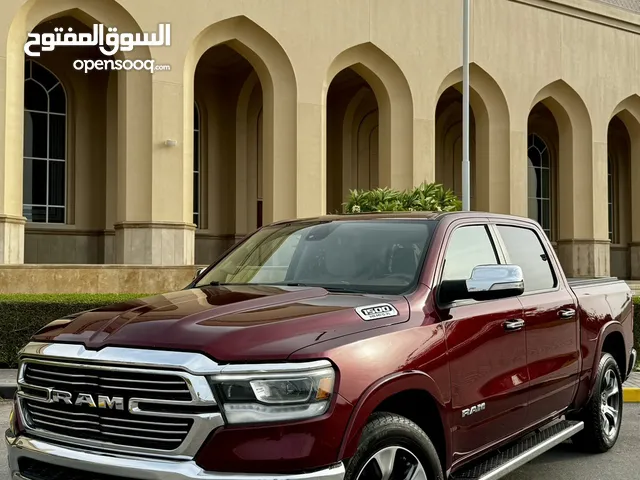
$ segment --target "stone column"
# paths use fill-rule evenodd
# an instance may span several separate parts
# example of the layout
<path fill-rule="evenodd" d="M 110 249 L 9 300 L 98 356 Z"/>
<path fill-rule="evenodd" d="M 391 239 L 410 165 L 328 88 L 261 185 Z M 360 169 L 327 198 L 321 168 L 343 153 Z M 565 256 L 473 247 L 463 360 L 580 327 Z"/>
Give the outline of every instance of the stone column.
<path fill-rule="evenodd" d="M 327 214 L 327 183 L 326 150 L 326 128 L 323 128 L 326 123 L 326 107 L 318 104 L 306 103 L 298 103 L 298 112 L 297 177 L 297 187 L 296 196 L 297 200 L 296 211 L 297 218 L 310 217 Z"/>
<path fill-rule="evenodd" d="M 158 74 L 151 75 L 144 71 L 120 72 L 118 86 L 118 176 L 117 219 L 114 225 L 115 230 L 116 262 L 124 264 L 179 265 L 194 265 L 195 226 L 192 222 L 192 194 L 193 187 L 192 134 L 186 139 L 183 121 L 184 110 L 182 85 L 161 80 Z M 191 104 L 189 124 L 192 132 L 193 113 Z M 174 140 L 176 145 L 166 145 L 166 140 Z"/>
<path fill-rule="evenodd" d="M 509 175 L 510 181 L 509 194 L 509 214 L 524 217 L 528 217 L 528 185 L 527 181 L 528 175 L 528 164 L 527 160 L 528 156 L 527 147 L 527 127 L 526 123 L 524 125 L 514 129 L 510 132 L 510 143 L 509 148 L 510 154 Z"/>
<path fill-rule="evenodd" d="M 122 264 L 178 265 L 194 265 L 194 257 L 195 225 L 184 222 L 168 222 L 157 221 L 153 222 L 122 222 L 115 224 L 116 240 L 116 262 Z"/>
<path fill-rule="evenodd" d="M 22 189 L 23 163 L 23 85 L 24 81 L 23 72 L 23 59 L 16 56 L 10 63 L 5 57 L 0 57 L 0 264 L 19 264 L 24 263 L 24 233 L 26 220 L 22 215 L 23 193 Z M 10 77 L 6 77 L 9 71 Z"/>
<path fill-rule="evenodd" d="M 607 191 L 607 141 L 595 141 L 590 146 L 588 132 L 574 131 L 573 152 L 568 152 L 561 138 L 560 155 L 558 204 L 559 218 L 559 232 L 558 249 L 560 261 L 567 277 L 597 277 L 608 276 L 610 272 L 610 242 L 608 238 Z"/>

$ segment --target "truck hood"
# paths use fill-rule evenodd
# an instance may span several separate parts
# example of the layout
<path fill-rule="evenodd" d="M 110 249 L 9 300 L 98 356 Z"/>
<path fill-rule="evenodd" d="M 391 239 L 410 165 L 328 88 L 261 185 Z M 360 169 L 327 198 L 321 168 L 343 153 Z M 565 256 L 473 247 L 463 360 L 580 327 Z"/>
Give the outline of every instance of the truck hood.
<path fill-rule="evenodd" d="M 285 287 L 244 285 L 196 288 L 134 300 L 75 314 L 53 322 L 35 334 L 33 341 L 83 344 L 88 349 L 98 350 L 108 346 L 147 348 L 202 352 L 218 362 L 285 359 L 295 351 L 315 343 L 384 326 L 407 321 L 410 314 L 409 304 L 404 296 L 386 296 L 330 293 L 321 287 Z M 391 304 L 398 312 L 394 316 L 365 321 L 355 309 L 381 303 Z"/>

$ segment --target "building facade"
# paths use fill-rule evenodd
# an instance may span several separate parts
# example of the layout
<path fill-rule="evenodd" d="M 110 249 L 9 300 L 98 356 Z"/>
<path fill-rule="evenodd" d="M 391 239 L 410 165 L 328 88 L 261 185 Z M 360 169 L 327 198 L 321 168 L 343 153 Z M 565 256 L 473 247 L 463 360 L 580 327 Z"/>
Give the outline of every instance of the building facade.
<path fill-rule="evenodd" d="M 186 0 L 4 0 L 0 6 L 0 264 L 92 264 L 178 266 L 209 263 L 242 236 L 269 221 L 338 212 L 350 189 L 386 186 L 403 190 L 424 181 L 439 182 L 461 194 L 462 97 L 461 92 L 462 0 Z M 551 239 L 569 276 L 613 275 L 640 279 L 640 11 L 626 0 L 473 0 L 471 22 L 471 151 L 472 209 L 532 217 L 540 222 Z M 59 46 L 36 57 L 24 54 L 29 33 L 53 33 L 56 28 L 91 34 L 94 23 L 117 28 L 120 33 L 156 32 L 163 22 L 171 25 L 171 46 L 141 45 L 108 58 L 96 45 Z M 77 70 L 74 61 L 110 59 L 150 61 L 167 66 L 153 71 Z"/>

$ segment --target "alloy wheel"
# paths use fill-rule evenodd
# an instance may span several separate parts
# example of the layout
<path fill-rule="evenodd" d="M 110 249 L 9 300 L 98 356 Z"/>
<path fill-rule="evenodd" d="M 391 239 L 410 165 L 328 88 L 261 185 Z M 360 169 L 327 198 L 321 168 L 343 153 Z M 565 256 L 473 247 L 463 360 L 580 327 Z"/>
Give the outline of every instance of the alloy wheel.
<path fill-rule="evenodd" d="M 600 407 L 603 433 L 610 441 L 616 436 L 619 426 L 619 417 L 621 398 L 621 391 L 619 387 L 616 375 L 612 369 L 608 369 L 603 376 L 601 394 L 601 403 Z"/>
<path fill-rule="evenodd" d="M 428 480 L 424 467 L 415 455 L 404 447 L 392 446 L 380 450 L 373 455 L 367 462 L 357 476 L 355 480 Z"/>

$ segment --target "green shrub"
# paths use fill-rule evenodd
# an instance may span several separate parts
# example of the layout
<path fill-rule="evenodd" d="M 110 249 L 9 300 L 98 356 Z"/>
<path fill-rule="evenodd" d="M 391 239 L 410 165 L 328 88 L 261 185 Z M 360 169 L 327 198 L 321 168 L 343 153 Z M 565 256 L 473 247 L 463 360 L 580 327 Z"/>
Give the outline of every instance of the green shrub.
<path fill-rule="evenodd" d="M 76 313 L 145 296 L 141 294 L 106 295 L 102 294 L 43 295 L 30 294 L 18 295 L 0 295 L 0 368 L 15 368 L 18 352 L 29 340 L 34 333 L 52 321 Z"/>
<path fill-rule="evenodd" d="M 400 192 L 386 187 L 369 190 L 350 190 L 348 201 L 343 204 L 345 213 L 384 212 L 397 211 L 456 211 L 461 209 L 461 203 L 453 191 L 445 189 L 441 184 L 430 184 L 424 183 L 413 189 Z"/>

